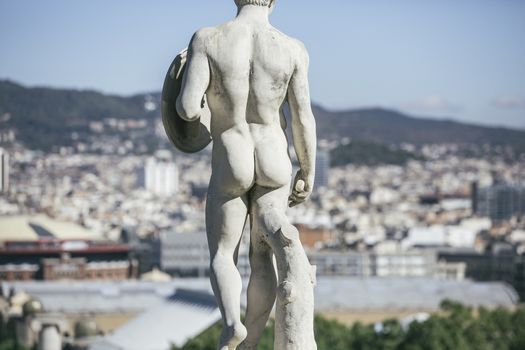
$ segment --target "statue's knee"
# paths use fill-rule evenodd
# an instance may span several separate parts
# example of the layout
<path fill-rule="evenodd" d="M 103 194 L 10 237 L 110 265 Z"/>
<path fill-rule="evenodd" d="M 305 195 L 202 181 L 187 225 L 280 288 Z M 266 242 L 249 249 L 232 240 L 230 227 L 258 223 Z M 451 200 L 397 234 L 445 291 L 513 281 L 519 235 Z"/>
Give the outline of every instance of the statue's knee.
<path fill-rule="evenodd" d="M 288 223 L 285 223 L 277 232 L 277 238 L 279 239 L 280 243 L 284 245 L 285 246 L 289 246 L 295 243 L 300 243 L 299 233 L 298 229 L 294 226 Z"/>
<path fill-rule="evenodd" d="M 216 253 L 210 260 L 210 265 L 211 271 L 221 271 L 226 268 L 227 268 L 229 264 L 233 264 L 233 258 L 231 257 L 225 256 L 225 255 L 221 253 Z"/>
<path fill-rule="evenodd" d="M 296 227 L 290 224 L 287 220 L 282 220 L 284 221 L 277 222 L 272 225 L 267 225 L 266 230 L 270 246 L 275 249 L 275 245 L 282 247 L 290 246 L 296 243 L 300 244 L 299 233 Z"/>

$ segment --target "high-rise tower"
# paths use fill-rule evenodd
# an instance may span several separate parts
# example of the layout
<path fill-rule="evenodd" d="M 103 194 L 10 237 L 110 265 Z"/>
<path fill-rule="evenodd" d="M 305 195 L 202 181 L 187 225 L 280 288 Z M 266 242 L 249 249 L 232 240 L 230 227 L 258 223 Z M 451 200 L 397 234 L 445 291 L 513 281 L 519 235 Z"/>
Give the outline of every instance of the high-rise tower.
<path fill-rule="evenodd" d="M 7 193 L 7 192 L 9 188 L 9 174 L 10 170 L 9 165 L 9 155 L 4 149 L 0 148 L 0 193 Z"/>

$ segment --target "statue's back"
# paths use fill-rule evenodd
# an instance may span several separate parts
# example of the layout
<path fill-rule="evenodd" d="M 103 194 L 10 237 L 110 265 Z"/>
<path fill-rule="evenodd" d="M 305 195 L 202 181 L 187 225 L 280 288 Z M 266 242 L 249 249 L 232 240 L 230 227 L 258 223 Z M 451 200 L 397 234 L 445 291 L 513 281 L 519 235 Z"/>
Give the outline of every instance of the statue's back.
<path fill-rule="evenodd" d="M 267 124 L 279 123 L 279 110 L 286 96 L 288 85 L 294 69 L 293 41 L 268 24 L 261 25 L 242 21 L 232 21 L 214 29 L 211 33 L 207 47 L 211 72 L 210 86 L 207 93 L 208 100 L 212 114 L 218 114 L 235 122 L 241 122 Z"/>

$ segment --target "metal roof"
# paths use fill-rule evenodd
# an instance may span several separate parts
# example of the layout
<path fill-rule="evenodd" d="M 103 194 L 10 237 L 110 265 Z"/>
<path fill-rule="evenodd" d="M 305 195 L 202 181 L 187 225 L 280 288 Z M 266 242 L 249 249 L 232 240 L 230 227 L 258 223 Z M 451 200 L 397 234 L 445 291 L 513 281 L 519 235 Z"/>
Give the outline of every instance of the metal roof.
<path fill-rule="evenodd" d="M 447 298 L 469 306 L 481 306 L 490 307 L 503 306 L 510 307 L 518 304 L 519 298 L 514 288 L 504 282 L 476 282 L 469 280 L 462 281 L 427 278 L 378 278 L 319 277 L 315 292 L 315 306 L 317 311 L 338 310 L 438 310 L 441 302 Z"/>
<path fill-rule="evenodd" d="M 41 239 L 55 238 L 61 240 L 104 240 L 104 237 L 100 234 L 74 223 L 66 222 L 53 219 L 45 215 L 37 215 L 33 216 L 10 216 L 0 217 L 0 243 L 7 241 L 35 241 Z"/>
<path fill-rule="evenodd" d="M 60 313 L 89 313 L 138 312 L 137 316 L 112 333 L 95 340 L 89 350 L 167 350 L 171 343 L 181 347 L 189 339 L 198 335 L 220 319 L 220 313 L 211 290 L 209 279 L 180 279 L 168 282 L 130 281 L 58 281 L 40 282 L 34 281 L 6 282 L 2 283 L 4 296 L 13 288 L 17 291 L 25 291 L 42 302 L 47 312 Z"/>
<path fill-rule="evenodd" d="M 160 305 L 148 310 L 124 325 L 113 333 L 94 343 L 90 346 L 89 350 L 109 350 L 114 349 L 137 350 L 164 350 L 169 349 L 170 345 L 182 346 L 191 338 L 201 333 L 219 320 L 221 316 L 213 295 L 196 291 L 178 289 L 175 294 Z"/>
<path fill-rule="evenodd" d="M 315 292 L 315 303 L 317 311 L 334 310 L 401 310 L 412 309 L 437 310 L 444 299 L 456 300 L 466 305 L 491 307 L 500 306 L 514 306 L 519 299 L 515 289 L 503 282 L 477 282 L 469 280 L 460 281 L 428 278 L 405 278 L 401 277 L 389 278 L 370 277 L 366 278 L 352 277 L 318 277 Z M 161 305 L 166 299 L 173 298 L 175 290 L 186 289 L 211 292 L 210 281 L 206 278 L 178 279 L 166 282 L 138 281 L 134 280 L 122 281 L 96 281 L 2 282 L 3 292 L 6 296 L 12 287 L 17 291 L 24 291 L 41 300 L 47 310 L 54 312 L 103 312 L 142 311 Z M 246 289 L 247 281 L 244 281 L 243 300 L 246 300 Z"/>
<path fill-rule="evenodd" d="M 115 312 L 141 312 L 160 305 L 178 289 L 181 288 L 211 292 L 210 282 L 206 279 L 181 279 L 168 282 L 157 282 L 130 280 L 122 281 L 26 281 L 2 282 L 3 295 L 7 295 L 12 287 L 17 291 L 24 291 L 41 300 L 47 310 L 51 312 L 74 313 L 91 312 L 95 313 L 100 312 L 108 313 Z"/>

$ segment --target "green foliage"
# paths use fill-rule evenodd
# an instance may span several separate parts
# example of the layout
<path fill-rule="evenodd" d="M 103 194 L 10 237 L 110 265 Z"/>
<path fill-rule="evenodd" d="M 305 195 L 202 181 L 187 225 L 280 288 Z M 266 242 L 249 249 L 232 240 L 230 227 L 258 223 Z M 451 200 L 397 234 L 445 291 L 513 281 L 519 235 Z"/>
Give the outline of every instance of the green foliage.
<path fill-rule="evenodd" d="M 319 350 L 497 350 L 525 350 L 525 308 L 518 308 L 514 311 L 499 308 L 494 310 L 489 310 L 482 308 L 475 310 L 452 301 L 444 301 L 441 306 L 442 312 L 432 316 L 424 322 L 412 322 L 405 330 L 397 320 L 388 320 L 383 323 L 379 330 L 375 330 L 374 326 L 357 323 L 349 328 L 335 321 L 319 317 L 315 318 L 315 332 Z M 181 348 L 173 347 L 172 350 L 215 350 L 221 328 L 220 324 L 216 324 L 199 336 L 191 340 Z M 273 322 L 270 322 L 260 342 L 258 350 L 273 350 Z"/>
<path fill-rule="evenodd" d="M 222 323 L 217 323 L 197 337 L 192 339 L 181 348 L 174 346 L 172 346 L 171 350 L 216 350 L 222 327 Z M 270 321 L 264 332 L 260 341 L 258 349 L 261 350 L 273 350 L 274 326 L 273 321 Z"/>
<path fill-rule="evenodd" d="M 315 318 L 314 328 L 315 334 L 318 341 L 318 349 L 343 349 L 349 344 L 350 338 L 350 334 L 348 331 L 347 327 L 344 326 L 335 321 L 327 320 L 320 317 Z"/>
<path fill-rule="evenodd" d="M 15 341 L 15 335 L 14 324 L 12 321 L 6 322 L 0 314 L 0 350 L 28 350 L 19 344 Z"/>
<path fill-rule="evenodd" d="M 4 318 L 3 315 L 0 314 L 0 342 L 5 341 L 3 340 L 8 339 L 8 327 L 7 323 Z"/>
<path fill-rule="evenodd" d="M 0 340 L 0 350 L 14 350 L 16 349 L 14 341 L 10 339 L 6 339 L 8 340 Z"/>
<path fill-rule="evenodd" d="M 354 141 L 349 144 L 340 146 L 332 150 L 330 155 L 332 161 L 331 166 L 339 166 L 349 164 L 368 165 L 387 164 L 402 165 L 411 159 L 420 159 L 422 158 L 412 153 L 397 149 L 393 149 L 381 144 L 361 141 Z"/>
<path fill-rule="evenodd" d="M 400 323 L 396 320 L 386 320 L 383 324 L 382 330 L 373 336 L 374 340 L 375 349 L 391 350 L 398 349 L 399 346 L 405 334 L 403 329 Z"/>
<path fill-rule="evenodd" d="M 0 350 L 28 350 L 24 347 L 23 347 L 15 342 L 13 339 L 8 339 L 4 340 L 0 340 Z"/>

